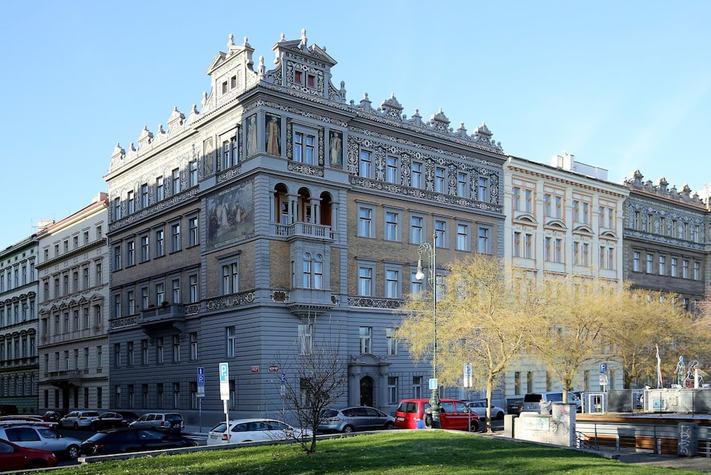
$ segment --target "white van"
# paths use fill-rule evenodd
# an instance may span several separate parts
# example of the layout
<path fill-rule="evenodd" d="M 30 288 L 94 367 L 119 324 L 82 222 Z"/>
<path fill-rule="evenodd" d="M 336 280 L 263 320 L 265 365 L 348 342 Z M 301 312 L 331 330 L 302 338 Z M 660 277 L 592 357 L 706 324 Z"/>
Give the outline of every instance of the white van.
<path fill-rule="evenodd" d="M 562 392 L 546 392 L 542 393 L 528 393 L 524 396 L 522 412 L 540 412 L 541 406 L 541 401 L 549 405 L 553 402 L 562 402 L 563 398 Z M 582 406 L 581 400 L 578 394 L 572 391 L 568 391 L 568 403 L 576 403 L 579 412 Z"/>

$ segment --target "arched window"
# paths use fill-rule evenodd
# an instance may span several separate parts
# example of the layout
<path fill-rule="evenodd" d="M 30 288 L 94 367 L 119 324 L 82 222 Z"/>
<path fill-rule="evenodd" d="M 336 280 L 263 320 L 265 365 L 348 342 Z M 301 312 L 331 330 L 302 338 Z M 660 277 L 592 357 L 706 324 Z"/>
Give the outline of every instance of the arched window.
<path fill-rule="evenodd" d="M 301 188 L 298 192 L 298 220 L 302 222 L 306 222 L 310 223 L 314 221 L 312 221 L 311 194 L 307 188 Z"/>
<path fill-rule="evenodd" d="M 274 214 L 273 219 L 275 223 L 282 224 L 288 224 L 290 220 L 289 206 L 288 189 L 284 184 L 280 183 L 274 187 Z"/>
<path fill-rule="evenodd" d="M 303 288 L 311 288 L 311 284 L 312 280 L 311 276 L 312 270 L 312 255 L 308 252 L 304 254 L 303 262 L 302 285 Z"/>
<path fill-rule="evenodd" d="M 323 258 L 321 254 L 315 254 L 313 262 L 313 289 L 323 289 Z"/>

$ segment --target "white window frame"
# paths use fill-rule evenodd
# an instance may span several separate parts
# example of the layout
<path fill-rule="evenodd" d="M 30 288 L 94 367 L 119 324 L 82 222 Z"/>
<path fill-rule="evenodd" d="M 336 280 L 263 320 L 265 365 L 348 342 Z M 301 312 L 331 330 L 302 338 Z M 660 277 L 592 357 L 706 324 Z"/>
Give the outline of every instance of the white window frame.
<path fill-rule="evenodd" d="M 359 152 L 359 167 L 358 172 L 361 177 L 371 178 L 372 174 L 372 160 L 373 156 L 371 150 L 365 150 L 361 149 Z"/>
<path fill-rule="evenodd" d="M 455 249 L 459 251 L 470 251 L 471 247 L 470 243 L 471 241 L 470 237 L 470 232 L 471 226 L 467 223 L 457 222 L 457 234 L 456 245 Z"/>
<path fill-rule="evenodd" d="M 400 213 L 394 210 L 386 209 L 384 213 L 384 239 L 388 241 L 400 241 Z"/>
<path fill-rule="evenodd" d="M 375 232 L 374 219 L 375 211 L 373 207 L 360 205 L 358 208 L 358 237 L 365 237 L 372 238 L 375 236 Z M 367 213 L 362 213 L 367 210 Z"/>

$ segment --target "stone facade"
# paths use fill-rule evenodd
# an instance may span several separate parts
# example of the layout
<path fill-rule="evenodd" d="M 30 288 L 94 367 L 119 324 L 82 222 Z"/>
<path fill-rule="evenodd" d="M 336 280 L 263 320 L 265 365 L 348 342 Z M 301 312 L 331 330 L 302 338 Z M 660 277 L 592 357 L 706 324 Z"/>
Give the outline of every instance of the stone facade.
<path fill-rule="evenodd" d="M 405 294 L 421 285 L 413 281 L 418 245 L 436 235 L 440 276 L 447 262 L 477 251 L 503 255 L 503 151 L 484 124 L 470 135 L 463 126 L 454 131 L 442 110 L 425 122 L 418 112 L 408 119 L 394 95 L 375 109 L 366 94 L 360 102 L 346 101 L 345 84 L 335 87 L 330 76 L 335 60 L 303 35 L 299 40 L 281 40 L 274 45 L 275 67 L 267 71 L 262 58 L 255 68 L 249 42 L 237 46 L 230 35 L 226 53 L 218 53 L 209 69 L 213 89 L 187 117 L 174 109 L 166 129 L 142 132 L 137 146 L 116 147 L 107 176 L 110 202 L 111 319 L 110 323 L 111 407 L 142 410 L 178 409 L 196 423 L 196 367 L 205 367 L 208 382 L 202 407 L 209 421 L 221 419 L 222 404 L 218 397 L 217 364 L 230 362 L 231 412 L 239 417 L 280 411 L 279 371 L 293 379 L 280 362 L 292 360 L 314 342 L 336 346 L 348 364 L 348 381 L 342 404 L 369 404 L 388 410 L 402 397 L 426 395 L 430 364 L 411 360 L 404 346 L 391 337 L 401 318 L 395 313 Z"/>
<path fill-rule="evenodd" d="M 39 238 L 39 259 L 37 267 L 40 281 L 39 318 L 39 407 L 44 410 L 59 408 L 66 410 L 74 409 L 103 408 L 108 407 L 108 289 L 109 277 L 106 233 L 108 229 L 107 193 L 100 193 L 89 205 L 44 229 Z"/>
<path fill-rule="evenodd" d="M 624 203 L 629 193 L 626 187 L 606 181 L 607 171 L 575 161 L 573 155 L 566 154 L 554 157 L 552 166 L 510 156 L 504 168 L 504 213 L 506 217 L 504 236 L 504 264 L 506 274 L 510 276 L 514 269 L 526 271 L 540 284 L 545 278 L 571 276 L 581 278 L 597 278 L 622 287 L 623 280 L 623 217 Z M 560 391 L 560 383 L 546 371 L 545 365 L 528 356 L 511 365 L 504 378 L 504 392 L 506 397 L 521 397 L 528 392 Z M 574 386 L 576 390 L 599 390 L 599 373 L 597 364 L 592 364 L 581 371 Z M 623 375 L 619 365 L 611 354 L 608 363 L 611 387 L 622 388 Z"/>
<path fill-rule="evenodd" d="M 19 413 L 36 413 L 38 408 L 37 393 L 38 370 L 37 339 L 38 322 L 37 318 L 38 284 L 36 267 L 38 256 L 38 243 L 37 234 L 33 235 L 13 245 L 0 252 L 0 405 L 16 406 Z"/>
<path fill-rule="evenodd" d="M 691 190 L 685 185 L 680 192 L 662 177 L 656 186 L 650 180 L 644 181 L 644 176 L 636 170 L 632 178 L 624 181 L 631 193 L 626 205 L 624 223 L 625 253 L 625 279 L 635 287 L 679 294 L 687 309 L 694 311 L 698 302 L 702 300 L 709 285 L 709 245 L 711 238 L 709 227 L 709 213 L 707 207 L 698 194 L 691 194 Z"/>

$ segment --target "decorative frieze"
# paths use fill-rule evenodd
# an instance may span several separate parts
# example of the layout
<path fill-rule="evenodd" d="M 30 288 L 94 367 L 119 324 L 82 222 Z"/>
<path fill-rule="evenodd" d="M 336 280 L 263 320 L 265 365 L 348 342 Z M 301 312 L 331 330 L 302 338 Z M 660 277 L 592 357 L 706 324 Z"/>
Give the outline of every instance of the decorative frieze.
<path fill-rule="evenodd" d="M 117 318 L 110 320 L 110 330 L 116 330 L 136 325 L 139 319 L 139 315 L 132 315 L 124 317 Z"/>
<path fill-rule="evenodd" d="M 399 309 L 405 301 L 401 299 L 383 298 L 353 296 L 349 296 L 347 300 L 349 306 L 353 307 L 383 309 Z"/>
<path fill-rule="evenodd" d="M 289 160 L 286 168 L 290 171 L 307 175 L 313 176 L 324 177 L 324 171 L 322 167 L 317 167 L 306 164 L 300 162 L 296 162 Z"/>
<path fill-rule="evenodd" d="M 208 300 L 205 303 L 205 309 L 209 312 L 228 309 L 250 304 L 254 302 L 255 296 L 254 290 L 244 292 Z"/>
<path fill-rule="evenodd" d="M 145 218 L 152 216 L 172 207 L 194 198 L 198 193 L 198 187 L 194 187 L 187 190 L 139 211 L 119 220 L 112 222 L 109 226 L 109 230 L 113 232 L 130 225 Z"/>

